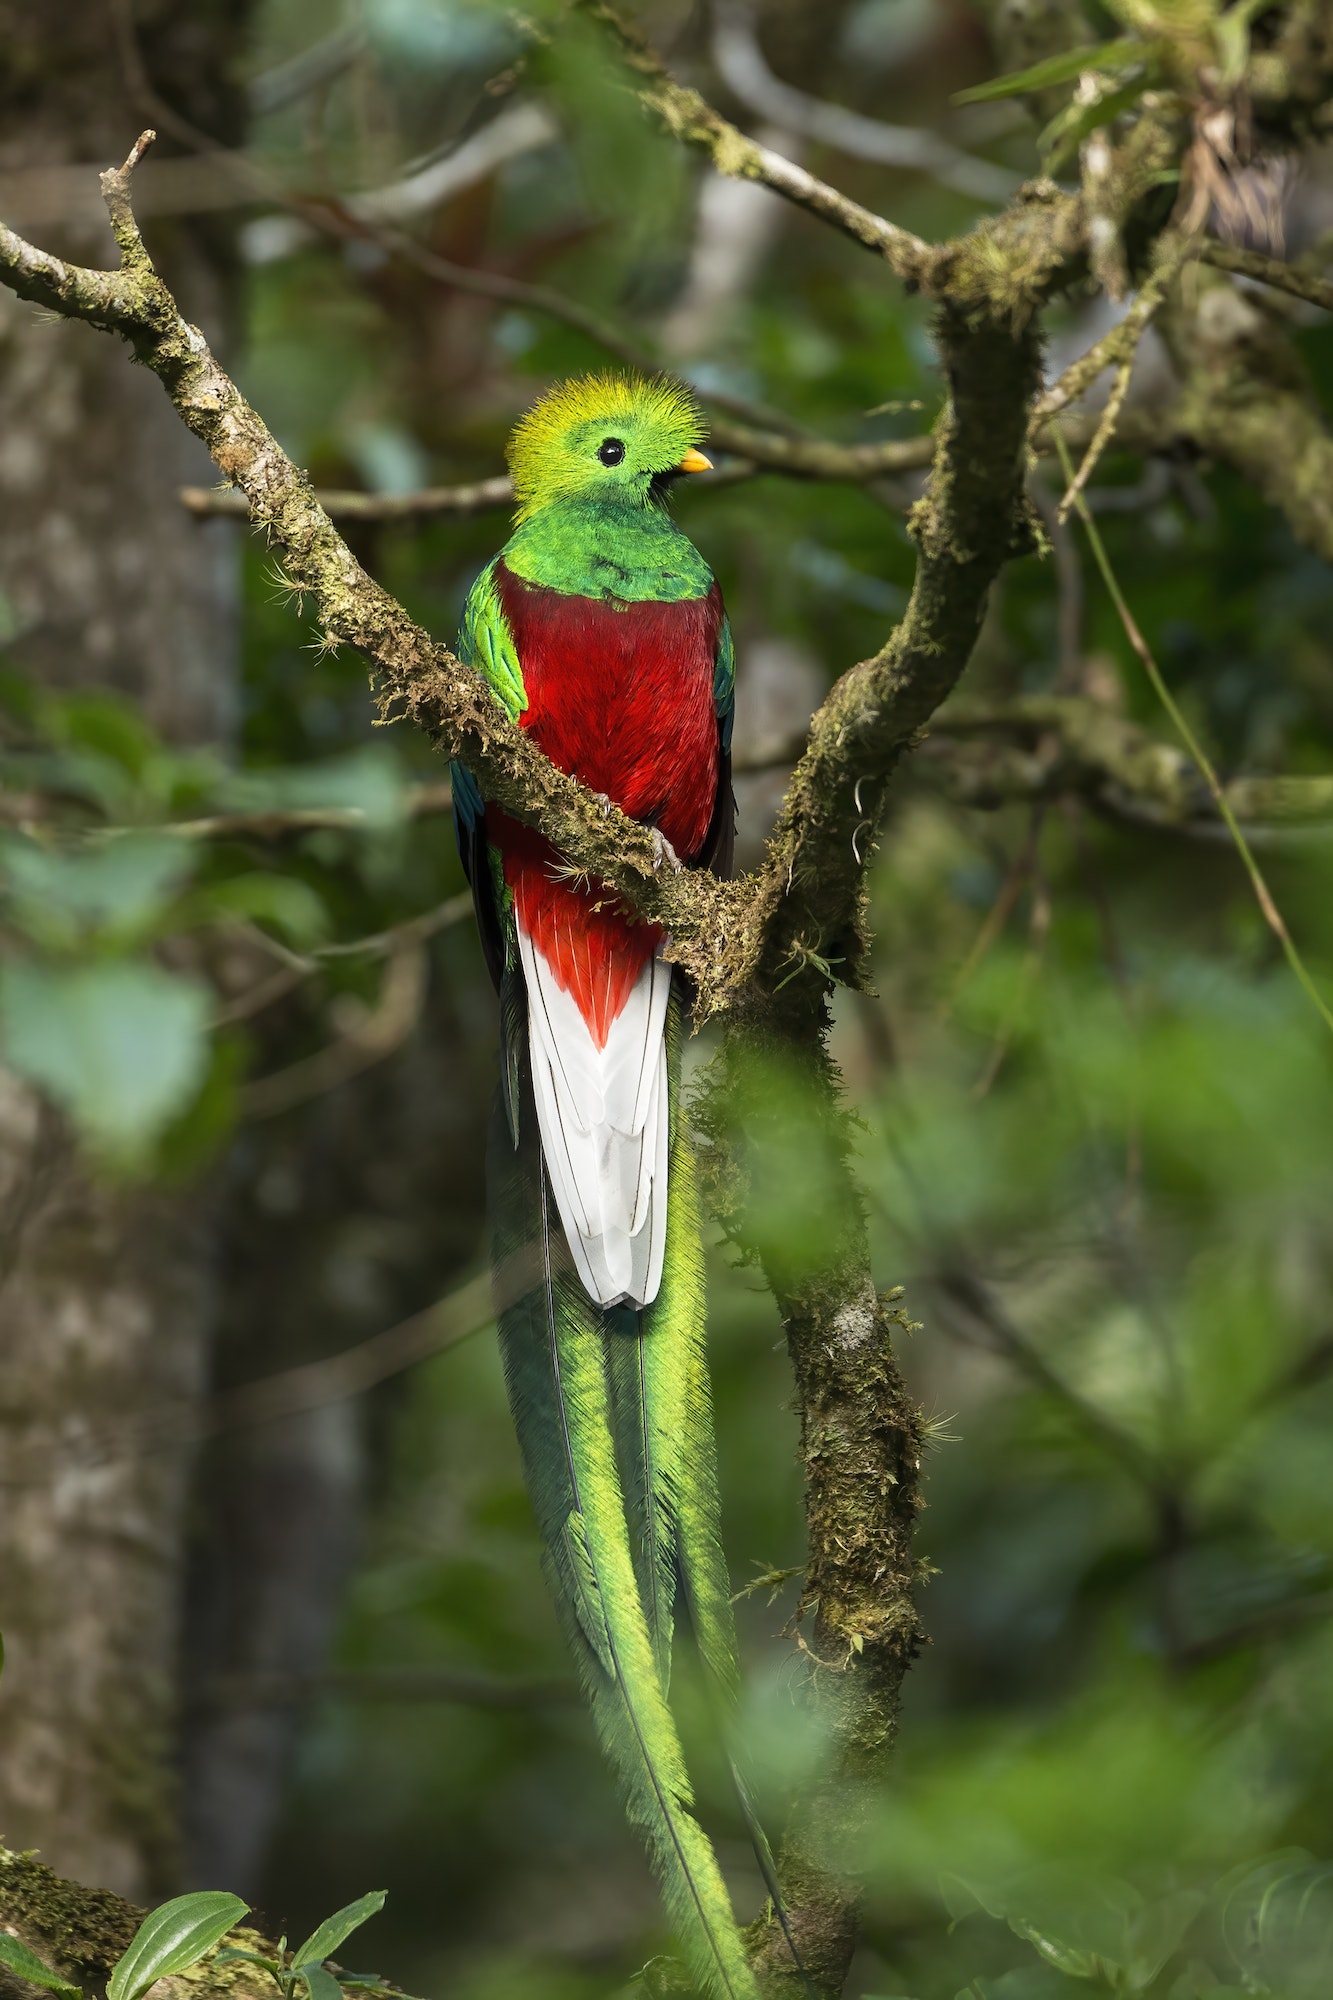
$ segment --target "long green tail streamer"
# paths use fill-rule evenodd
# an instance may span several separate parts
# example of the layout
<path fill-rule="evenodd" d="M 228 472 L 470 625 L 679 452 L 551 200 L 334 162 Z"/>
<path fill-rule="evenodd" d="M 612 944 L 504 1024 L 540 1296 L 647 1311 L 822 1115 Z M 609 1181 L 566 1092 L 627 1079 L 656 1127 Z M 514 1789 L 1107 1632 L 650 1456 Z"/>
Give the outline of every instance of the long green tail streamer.
<path fill-rule="evenodd" d="M 680 1438 L 670 1438 L 670 1478 L 663 1460 L 663 1423 L 653 1384 L 639 1427 L 642 1449 L 657 1471 L 660 1496 L 645 1511 L 656 1525 L 645 1539 L 637 1573 L 618 1456 L 610 1375 L 623 1367 L 618 1348 L 647 1346 L 590 1303 L 574 1272 L 540 1160 L 530 1088 L 524 1075 L 518 1148 L 502 1115 L 494 1124 L 489 1158 L 493 1253 L 498 1270 L 532 1259 L 535 1279 L 518 1303 L 505 1306 L 498 1317 L 505 1372 L 529 1489 L 546 1549 L 546 1565 L 603 1746 L 619 1776 L 629 1816 L 643 1831 L 674 1928 L 702 1985 L 725 2000 L 758 2000 L 756 1987 L 712 1847 L 697 1821 L 679 1737 L 666 1699 L 661 1626 L 672 1600 L 666 1567 L 684 1448 Z M 641 1365 L 651 1384 L 658 1359 L 651 1350 Z M 656 1605 L 656 1623 L 651 1627 L 644 1604 Z"/>

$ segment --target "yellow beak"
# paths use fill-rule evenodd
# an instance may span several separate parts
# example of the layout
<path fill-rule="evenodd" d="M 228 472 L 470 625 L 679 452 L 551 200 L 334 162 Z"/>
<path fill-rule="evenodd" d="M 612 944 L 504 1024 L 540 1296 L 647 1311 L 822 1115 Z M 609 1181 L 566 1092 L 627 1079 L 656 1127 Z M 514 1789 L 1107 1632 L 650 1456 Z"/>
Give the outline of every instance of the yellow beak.
<path fill-rule="evenodd" d="M 698 449 L 691 447 L 686 453 L 675 470 L 687 473 L 699 473 L 713 469 L 712 462 Z"/>

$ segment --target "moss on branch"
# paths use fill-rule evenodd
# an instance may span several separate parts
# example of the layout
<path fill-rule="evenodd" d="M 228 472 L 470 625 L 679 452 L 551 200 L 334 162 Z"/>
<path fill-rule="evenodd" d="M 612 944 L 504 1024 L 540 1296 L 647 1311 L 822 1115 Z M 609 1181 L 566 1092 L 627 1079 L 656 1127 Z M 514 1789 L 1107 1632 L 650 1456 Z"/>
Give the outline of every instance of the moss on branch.
<path fill-rule="evenodd" d="M 850 985 L 862 980 L 866 947 L 863 925 L 864 880 L 890 778 L 899 759 L 961 676 L 976 640 L 991 583 L 1005 562 L 1035 545 L 1035 529 L 1022 488 L 1029 405 L 1038 385 L 1039 344 L 1031 322 L 1017 330 L 992 322 L 980 327 L 947 307 L 936 330 L 952 394 L 937 431 L 935 466 L 926 496 L 914 511 L 910 525 L 920 553 L 906 616 L 881 652 L 843 675 L 814 719 L 807 748 L 786 794 L 759 887 L 766 900 L 760 979 L 778 996 L 806 970 L 829 984 L 828 966 Z"/>
<path fill-rule="evenodd" d="M 954 803 L 986 809 L 1012 802 L 1080 796 L 1108 817 L 1169 830 L 1229 838 L 1197 765 L 1177 744 L 1166 742 L 1115 711 L 1078 696 L 1035 695 L 994 703 L 951 701 L 936 714 L 919 752 L 920 766 Z M 1255 775 L 1234 777 L 1225 787 L 1228 803 L 1254 839 L 1280 835 L 1333 818 L 1333 777 Z"/>
<path fill-rule="evenodd" d="M 127 1948 L 146 1912 L 112 1893 L 65 1880 L 32 1853 L 14 1853 L 0 1845 L 0 1927 L 21 1940 L 47 1964 L 75 1984 L 100 1994 L 115 1962 Z M 211 1954 L 185 1973 L 164 1979 L 153 1989 L 157 2000 L 263 2000 L 264 1985 L 272 1995 L 272 1984 L 250 1967 L 233 1961 L 219 1965 Z M 273 1956 L 274 1945 L 248 1926 L 229 1932 L 226 1943 Z M 0 1966 L 0 1993 L 31 1996 L 38 1992 Z"/>
<path fill-rule="evenodd" d="M 1159 319 L 1181 386 L 1170 416 L 1175 431 L 1201 454 L 1234 468 L 1273 506 L 1284 514 L 1297 538 L 1327 561 L 1333 561 L 1333 441 L 1316 394 L 1282 319 L 1262 296 L 1238 290 L 1222 273 L 1197 264 L 1184 273 Z"/>

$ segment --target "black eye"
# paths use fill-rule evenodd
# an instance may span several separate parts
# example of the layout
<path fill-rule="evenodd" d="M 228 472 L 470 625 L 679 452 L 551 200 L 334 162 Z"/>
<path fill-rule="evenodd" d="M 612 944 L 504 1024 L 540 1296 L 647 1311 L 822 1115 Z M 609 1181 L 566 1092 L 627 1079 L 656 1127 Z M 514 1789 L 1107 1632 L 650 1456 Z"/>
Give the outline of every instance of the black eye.
<path fill-rule="evenodd" d="M 598 448 L 597 456 L 604 465 L 610 467 L 620 464 L 625 456 L 625 444 L 615 437 L 607 437 Z"/>

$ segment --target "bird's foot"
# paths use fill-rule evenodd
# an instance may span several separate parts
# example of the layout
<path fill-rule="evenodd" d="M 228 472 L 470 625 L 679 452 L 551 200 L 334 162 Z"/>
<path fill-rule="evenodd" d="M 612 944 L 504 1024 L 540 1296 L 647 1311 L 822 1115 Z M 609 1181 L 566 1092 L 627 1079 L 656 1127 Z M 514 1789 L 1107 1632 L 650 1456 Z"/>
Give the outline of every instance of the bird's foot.
<path fill-rule="evenodd" d="M 654 872 L 659 872 L 665 861 L 674 872 L 682 872 L 683 864 L 671 844 L 657 827 L 650 828 L 653 850 L 653 862 Z"/>
<path fill-rule="evenodd" d="M 613 802 L 608 794 L 604 792 L 594 792 L 592 795 L 600 807 L 603 819 L 609 817 Z"/>

